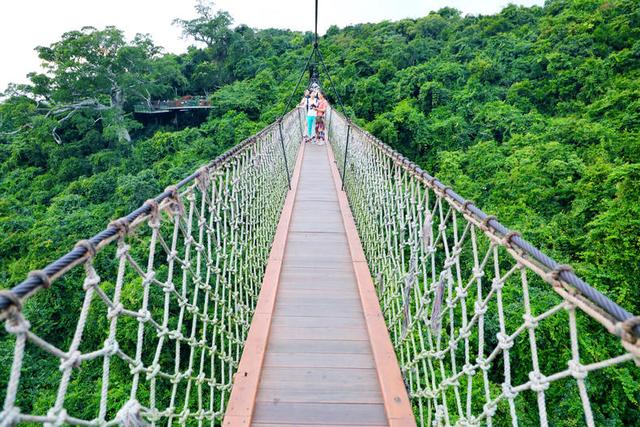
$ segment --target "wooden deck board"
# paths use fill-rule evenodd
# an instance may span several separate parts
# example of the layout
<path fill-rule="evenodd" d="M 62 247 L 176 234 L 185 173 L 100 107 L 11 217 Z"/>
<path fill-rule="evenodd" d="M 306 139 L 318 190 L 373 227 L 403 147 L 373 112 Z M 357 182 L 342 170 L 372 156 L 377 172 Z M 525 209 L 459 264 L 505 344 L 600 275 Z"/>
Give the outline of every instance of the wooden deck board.
<path fill-rule="evenodd" d="M 344 327 L 335 327 L 331 328 L 324 325 L 319 325 L 314 327 L 303 327 L 281 326 L 276 326 L 272 327 L 272 334 L 283 336 L 287 336 L 292 339 L 339 340 L 349 340 L 368 341 L 368 334 L 365 327 L 346 328 Z"/>
<path fill-rule="evenodd" d="M 271 329 L 252 422 L 257 426 L 261 425 L 388 425 L 359 295 L 349 247 L 325 147 L 307 146 L 303 162 L 291 220 Z"/>
<path fill-rule="evenodd" d="M 272 353 L 267 354 L 263 367 L 307 367 L 312 368 L 316 367 L 321 368 L 325 367 L 348 368 L 356 366 L 362 369 L 370 369 L 375 367 L 373 357 L 368 354 L 323 353 Z"/>
<path fill-rule="evenodd" d="M 285 425 L 318 424 L 322 423 L 326 424 L 347 425 L 359 424 L 364 425 L 387 425 L 383 404 L 344 404 L 277 402 L 263 402 L 257 401 L 255 409 L 254 422 L 258 423 L 262 422 Z"/>
<path fill-rule="evenodd" d="M 324 387 L 309 384 L 305 385 L 304 384 L 296 388 L 274 388 L 262 387 L 257 396 L 257 401 L 264 402 L 284 402 L 307 403 L 368 403 L 379 404 L 383 403 L 381 392 L 370 388 L 362 388 L 351 390 L 340 389 L 336 390 L 334 386 Z"/>
<path fill-rule="evenodd" d="M 307 327 L 316 327 L 320 326 L 331 327 L 335 327 L 352 328 L 361 326 L 360 317 L 341 317 L 319 316 L 288 316 L 278 315 L 273 317 L 272 326 Z"/>

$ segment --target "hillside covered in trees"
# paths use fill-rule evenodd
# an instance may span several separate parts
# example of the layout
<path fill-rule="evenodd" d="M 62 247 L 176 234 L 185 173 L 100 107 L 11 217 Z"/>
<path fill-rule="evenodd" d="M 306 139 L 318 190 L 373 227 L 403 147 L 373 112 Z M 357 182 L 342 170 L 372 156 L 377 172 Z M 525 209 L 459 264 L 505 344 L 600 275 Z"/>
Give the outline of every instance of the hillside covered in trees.
<path fill-rule="evenodd" d="M 508 7 L 495 16 L 463 16 L 455 9 L 443 9 L 418 19 L 330 28 L 319 43 L 345 105 L 361 125 L 512 228 L 560 262 L 572 265 L 580 276 L 631 312 L 640 313 L 640 90 L 640 6 L 636 0 L 548 0 L 544 7 Z M 165 54 L 148 36 L 140 35 L 129 41 L 118 28 L 71 30 L 51 45 L 36 48 L 45 68 L 30 74 L 31 84 L 9 86 L 0 107 L 0 288 L 15 286 L 30 272 L 62 255 L 80 239 L 97 233 L 112 219 L 121 216 L 278 117 L 310 51 L 313 34 L 274 29 L 256 30 L 233 21 L 231 16 L 200 3 L 197 18 L 175 20 L 197 44 L 184 55 Z M 620 366 L 609 371 L 610 381 L 595 384 L 601 392 L 593 409 L 598 426 L 632 426 L 640 417 L 640 381 L 637 373 Z M 73 274 L 27 304 L 33 326 L 51 338 L 72 327 L 80 297 L 73 296 Z M 206 94 L 214 107 L 206 120 L 177 127 L 168 123 L 143 124 L 133 117 L 133 105 L 186 94 Z M 0 386 L 4 386 L 11 358 L 10 346 L 0 344 Z M 22 404 L 32 408 L 49 407 L 54 395 L 34 393 L 33 401 Z M 552 417 L 561 425 L 583 425 L 565 415 L 572 409 L 559 407 Z M 603 339 L 583 351 L 602 352 L 614 341 Z M 47 377 L 25 377 L 35 391 L 48 381 Z"/>

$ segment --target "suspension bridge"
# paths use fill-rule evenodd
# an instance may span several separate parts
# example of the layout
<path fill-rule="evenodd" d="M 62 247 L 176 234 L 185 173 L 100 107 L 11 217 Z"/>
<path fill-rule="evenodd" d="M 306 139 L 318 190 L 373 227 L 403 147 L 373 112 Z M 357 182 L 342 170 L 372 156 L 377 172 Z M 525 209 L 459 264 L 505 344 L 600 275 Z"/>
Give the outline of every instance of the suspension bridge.
<path fill-rule="evenodd" d="M 69 252 L 10 289 L 0 291 L 0 318 L 6 325 L 0 344 L 13 353 L 8 378 L 0 378 L 4 396 L 0 427 L 21 424 L 100 426 L 211 425 L 238 426 L 505 426 L 602 425 L 602 415 L 591 409 L 594 398 L 601 405 L 608 397 L 590 386 L 591 377 L 601 384 L 616 374 L 612 367 L 640 367 L 640 317 L 630 313 L 579 278 L 570 267 L 557 262 L 422 169 L 330 107 L 326 116 L 330 146 L 304 144 L 303 108 L 288 108 L 314 55 L 320 63 L 343 114 L 345 109 L 318 48 L 318 4 L 316 0 L 314 46 L 281 118 L 87 240 L 82 240 Z M 37 292 L 45 292 L 64 276 L 78 301 L 76 328 L 62 331 L 64 336 L 42 334 L 37 306 L 26 301 Z M 585 344 L 605 342 L 608 351 L 592 352 Z"/>
<path fill-rule="evenodd" d="M 0 295 L 0 314 L 6 325 L 3 343 L 11 346 L 13 361 L 5 384 L 0 426 L 22 423 L 93 426 L 190 425 L 262 426 L 343 425 L 438 426 L 555 425 L 560 417 L 573 417 L 574 425 L 598 426 L 591 402 L 602 397 L 588 385 L 592 376 L 612 375 L 609 367 L 640 364 L 639 320 L 512 231 L 330 107 L 327 117 L 330 146 L 302 144 L 304 112 L 296 107 L 277 121 L 87 240 L 82 240 L 67 254 Z M 26 301 L 37 292 L 48 292 L 64 274 L 77 278 L 72 291 L 83 295 L 74 329 L 65 337 L 42 336 L 31 323 L 38 310 Z M 32 376 L 46 379 L 55 399 L 28 406 Z M 610 340 L 609 354 L 596 356 L 582 346 L 586 333 Z M 52 372 L 34 372 L 28 362 L 35 358 L 51 361 Z M 578 403 L 579 413 L 557 412 L 567 398 Z M 88 382 L 96 393 L 78 398 L 77 387 Z M 87 337 L 87 327 L 98 318 L 103 326 Z M 85 376 L 88 367 L 102 373 L 98 376 Z"/>

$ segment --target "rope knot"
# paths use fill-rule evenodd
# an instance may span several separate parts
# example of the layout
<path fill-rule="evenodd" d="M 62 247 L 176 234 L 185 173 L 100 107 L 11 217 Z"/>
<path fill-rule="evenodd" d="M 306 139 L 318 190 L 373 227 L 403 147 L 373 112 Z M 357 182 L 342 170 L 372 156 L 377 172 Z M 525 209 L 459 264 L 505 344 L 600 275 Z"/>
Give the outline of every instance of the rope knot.
<path fill-rule="evenodd" d="M 442 268 L 446 270 L 450 270 L 452 266 L 454 266 L 456 262 L 456 261 L 455 257 L 451 256 L 452 257 L 447 258 L 444 263 L 442 267 Z"/>
<path fill-rule="evenodd" d="M 547 390 L 549 387 L 549 383 L 544 375 L 539 372 L 533 371 L 529 373 L 529 377 L 531 385 L 530 387 L 532 391 L 537 392 L 541 392 Z"/>
<path fill-rule="evenodd" d="M 510 231 L 504 236 L 503 241 L 503 243 L 506 248 L 510 249 L 514 249 L 513 245 L 512 240 L 515 237 L 520 237 L 520 233 L 519 233 L 515 231 Z"/>
<path fill-rule="evenodd" d="M 169 186 L 165 189 L 165 193 L 169 193 L 168 198 L 170 203 L 171 213 L 177 216 L 182 216 L 184 213 L 184 206 L 180 198 L 177 186 L 173 185 Z"/>
<path fill-rule="evenodd" d="M 118 236 L 123 236 L 127 234 L 128 235 L 130 222 L 129 221 L 126 217 L 122 217 L 118 219 L 110 222 L 108 226 L 115 229 L 117 233 Z"/>
<path fill-rule="evenodd" d="M 70 353 L 65 360 L 61 362 L 60 367 L 59 366 L 60 371 L 65 371 L 68 369 L 72 368 L 76 368 L 80 366 L 81 361 L 80 359 L 81 355 L 80 351 L 77 351 L 77 350 Z"/>
<path fill-rule="evenodd" d="M 101 281 L 101 279 L 93 267 L 93 266 L 90 262 L 86 264 L 86 276 L 83 283 L 83 290 L 87 291 L 92 288 L 98 285 Z"/>
<path fill-rule="evenodd" d="M 548 277 L 553 286 L 561 286 L 561 274 L 564 272 L 569 273 L 573 273 L 573 270 L 571 266 L 561 264 L 556 266 L 553 270 L 548 273 Z"/>
<path fill-rule="evenodd" d="M 514 344 L 513 338 L 509 336 L 500 332 L 498 333 L 497 334 L 498 344 L 499 348 L 503 350 L 503 351 L 508 350 L 512 348 Z"/>
<path fill-rule="evenodd" d="M 533 316 L 529 314 L 525 314 L 524 316 L 523 314 L 524 324 L 527 329 L 533 329 L 537 327 L 538 323 L 537 319 Z"/>
<path fill-rule="evenodd" d="M 150 380 L 156 377 L 160 372 L 161 368 L 159 364 L 153 364 L 151 370 L 147 371 L 146 376 L 147 380 Z"/>
<path fill-rule="evenodd" d="M 86 250 L 85 255 L 88 255 L 88 258 L 93 258 L 96 254 L 97 250 L 95 245 L 91 241 L 87 239 L 82 239 L 84 240 L 80 240 L 75 244 L 74 248 L 82 248 Z"/>
<path fill-rule="evenodd" d="M 8 313 L 7 319 L 5 323 L 5 328 L 8 333 L 16 335 L 20 334 L 24 334 L 28 332 L 30 328 L 30 324 L 24 317 L 20 311 L 21 307 L 19 309 L 17 305 L 13 305 L 9 307 L 11 309 Z"/>
<path fill-rule="evenodd" d="M 493 226 L 491 226 L 490 222 L 497 219 L 496 217 L 492 215 L 488 215 L 481 223 L 481 228 L 486 231 L 491 231 L 493 228 Z"/>
<path fill-rule="evenodd" d="M 478 300 L 477 300 L 474 305 L 474 310 L 477 314 L 482 315 L 483 315 L 486 313 L 487 309 L 487 305 L 484 305 L 482 301 Z"/>
<path fill-rule="evenodd" d="M 459 336 L 461 337 L 459 338 L 465 339 L 465 340 L 471 337 L 471 331 L 467 326 L 467 328 L 460 330 Z"/>
<path fill-rule="evenodd" d="M 203 166 L 198 170 L 197 185 L 199 190 L 204 194 L 206 193 L 209 187 L 210 179 L 210 172 L 208 166 Z"/>
<path fill-rule="evenodd" d="M 198 385 L 202 385 L 206 380 L 206 376 L 205 376 L 204 372 L 201 372 L 196 378 L 195 380 Z"/>
<path fill-rule="evenodd" d="M 117 354 L 119 350 L 119 344 L 115 339 L 111 340 L 112 339 L 107 339 L 104 344 L 104 348 L 106 353 L 106 355 L 111 357 Z"/>
<path fill-rule="evenodd" d="M 119 258 L 126 256 L 131 246 L 124 244 L 124 240 L 120 239 L 118 243 L 118 248 L 116 252 L 116 257 Z"/>
<path fill-rule="evenodd" d="M 174 282 L 165 282 L 164 286 L 163 287 L 163 291 L 166 293 L 173 293 L 176 289 L 174 284 L 172 283 Z"/>
<path fill-rule="evenodd" d="M 446 355 L 445 352 L 441 351 L 433 354 L 433 358 L 437 360 L 442 360 L 444 359 Z M 439 335 L 439 330 L 438 333 Z"/>
<path fill-rule="evenodd" d="M 30 272 L 29 271 L 28 277 L 32 279 L 32 277 L 37 279 L 41 282 L 41 286 L 45 288 L 49 288 L 51 285 L 51 279 L 47 273 L 43 270 L 34 270 Z"/>
<path fill-rule="evenodd" d="M 47 416 L 50 417 L 55 417 L 55 421 L 53 423 L 49 423 L 49 425 L 58 426 L 60 426 L 64 424 L 67 418 L 67 411 L 63 408 L 58 411 L 57 412 L 55 408 L 53 408 L 47 412 Z"/>
<path fill-rule="evenodd" d="M 21 420 L 20 413 L 20 408 L 14 406 L 1 412 L 0 413 L 0 419 L 3 420 L 3 426 L 14 426 L 18 424 Z"/>
<path fill-rule="evenodd" d="M 151 312 L 148 310 L 144 310 L 142 309 L 138 311 L 138 321 L 142 323 L 146 323 L 150 321 L 151 319 Z"/>
<path fill-rule="evenodd" d="M 484 413 L 486 413 L 488 417 L 492 417 L 496 414 L 497 406 L 494 400 L 483 405 L 483 409 Z"/>
<path fill-rule="evenodd" d="M 476 359 L 476 363 L 480 369 L 484 371 L 488 371 L 490 368 L 490 363 L 485 359 L 480 357 Z"/>
<path fill-rule="evenodd" d="M 138 362 L 134 365 L 135 364 L 130 364 L 130 371 L 131 375 L 135 375 L 145 371 L 144 364 L 143 366 L 142 362 Z"/>
<path fill-rule="evenodd" d="M 16 293 L 11 290 L 0 290 L 0 296 L 6 298 L 9 302 L 9 306 L 5 309 L 6 313 L 2 313 L 3 317 L 11 318 L 19 314 L 22 310 L 22 302 L 20 298 Z"/>
<path fill-rule="evenodd" d="M 463 365 L 462 370 L 463 373 L 467 375 L 472 377 L 473 376 L 476 374 L 475 366 L 471 364 L 467 363 L 468 364 Z"/>
<path fill-rule="evenodd" d="M 573 360 L 569 360 L 568 363 L 569 369 L 571 374 L 575 379 L 580 380 L 584 380 L 587 376 L 588 372 L 584 369 L 583 365 L 580 364 L 579 361 Z"/>
<path fill-rule="evenodd" d="M 467 200 L 462 204 L 462 208 L 463 212 L 467 213 L 471 211 L 470 210 L 469 206 L 471 205 L 475 205 L 475 203 L 471 200 Z"/>
<path fill-rule="evenodd" d="M 502 279 L 498 278 L 494 278 L 492 281 L 492 290 L 497 291 L 495 292 L 500 291 L 502 290 L 504 286 L 504 282 Z"/>
<path fill-rule="evenodd" d="M 148 425 L 142 418 L 140 413 L 142 408 L 137 400 L 130 400 L 117 412 L 116 419 L 118 423 L 125 427 L 144 427 Z"/>
<path fill-rule="evenodd" d="M 503 383 L 502 386 L 502 392 L 506 399 L 514 399 L 517 395 L 518 393 L 514 391 L 512 386 L 511 385 L 507 383 Z"/>
<path fill-rule="evenodd" d="M 149 223 L 152 228 L 156 228 L 160 226 L 160 211 L 158 202 L 154 199 L 149 199 L 144 202 L 143 206 L 149 209 Z"/>
<path fill-rule="evenodd" d="M 113 308 L 109 307 L 107 314 L 107 318 L 110 320 L 120 315 L 120 314 L 124 309 L 123 305 L 120 303 L 116 305 Z"/>
<path fill-rule="evenodd" d="M 156 272 L 154 271 L 150 271 L 145 275 L 143 280 L 145 284 L 149 284 L 153 282 L 155 278 L 156 274 Z"/>
<path fill-rule="evenodd" d="M 637 336 L 636 338 L 634 334 L 634 330 L 640 323 L 640 316 L 632 316 L 624 321 L 615 323 L 614 328 L 615 334 L 621 337 L 625 340 L 634 343 L 637 341 Z"/>
<path fill-rule="evenodd" d="M 168 332 L 168 337 L 173 340 L 181 340 L 184 338 L 181 332 L 176 330 L 172 330 Z"/>

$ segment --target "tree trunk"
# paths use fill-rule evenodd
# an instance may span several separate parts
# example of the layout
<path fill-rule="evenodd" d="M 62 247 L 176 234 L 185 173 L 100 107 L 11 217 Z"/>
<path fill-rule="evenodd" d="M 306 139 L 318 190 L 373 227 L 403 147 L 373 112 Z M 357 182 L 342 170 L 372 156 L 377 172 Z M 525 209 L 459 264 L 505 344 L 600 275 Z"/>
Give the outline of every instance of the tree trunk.
<path fill-rule="evenodd" d="M 129 142 L 131 142 L 131 137 L 128 131 L 124 118 L 124 96 L 122 90 L 119 86 L 113 86 L 111 93 L 111 106 L 115 112 L 114 124 L 117 128 L 117 133 L 119 140 Z"/>

